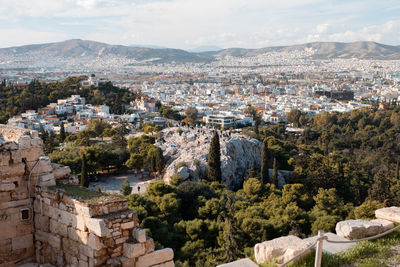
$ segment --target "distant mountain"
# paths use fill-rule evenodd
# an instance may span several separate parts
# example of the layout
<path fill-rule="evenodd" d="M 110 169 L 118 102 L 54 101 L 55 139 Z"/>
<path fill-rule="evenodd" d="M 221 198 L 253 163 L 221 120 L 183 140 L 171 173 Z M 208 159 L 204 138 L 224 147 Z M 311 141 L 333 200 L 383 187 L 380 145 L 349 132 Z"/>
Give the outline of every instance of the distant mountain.
<path fill-rule="evenodd" d="M 15 64 L 30 65 L 36 63 L 40 66 L 46 66 L 50 64 L 49 62 L 64 64 L 62 58 L 84 63 L 93 59 L 92 62 L 97 62 L 98 57 L 107 60 L 107 57 L 112 58 L 122 58 L 133 59 L 140 62 L 153 63 L 185 63 L 189 62 L 198 63 L 205 63 L 213 61 L 218 57 L 228 56 L 243 57 L 248 57 L 273 52 L 308 51 L 310 57 L 318 59 L 341 58 L 380 59 L 400 59 L 400 46 L 393 46 L 372 42 L 356 42 L 350 43 L 328 42 L 319 42 L 288 46 L 269 47 L 257 49 L 231 48 L 219 50 L 219 48 L 214 46 L 200 47 L 195 51 L 202 51 L 211 49 L 215 51 L 197 52 L 190 52 L 180 49 L 139 47 L 135 46 L 112 45 L 98 42 L 76 39 L 61 42 L 20 46 L 0 49 L 0 61 L 7 62 L 16 62 Z M 8 63 L 13 66 L 14 63 Z"/>
<path fill-rule="evenodd" d="M 201 46 L 188 50 L 191 52 L 201 53 L 206 52 L 210 52 L 219 51 L 223 50 L 223 49 L 217 46 L 210 45 L 208 46 Z"/>
<path fill-rule="evenodd" d="M 313 53 L 312 57 L 321 59 L 338 58 L 349 58 L 372 59 L 400 59 L 400 46 L 394 46 L 386 45 L 374 42 L 364 41 L 347 43 L 333 42 L 317 42 L 297 45 L 289 46 L 285 46 L 269 47 L 256 49 L 231 48 L 211 53 L 207 53 L 207 55 L 222 56 L 228 56 L 245 57 L 254 56 L 270 52 L 306 51 L 312 51 Z"/>
<path fill-rule="evenodd" d="M 132 47 L 147 48 L 159 49 L 163 49 L 167 48 L 163 46 L 151 45 L 135 44 L 131 45 L 128 46 Z"/>
<path fill-rule="evenodd" d="M 166 48 L 160 49 L 141 47 L 134 47 L 118 45 L 113 45 L 92 41 L 75 39 L 53 43 L 30 45 L 16 47 L 4 48 L 0 49 L 0 56 L 4 55 L 21 56 L 23 57 L 33 55 L 43 57 L 49 57 L 53 56 L 69 58 L 92 57 L 105 57 L 110 56 L 123 57 L 143 61 L 149 60 L 152 62 L 170 62 L 174 61 L 179 63 L 190 62 L 208 62 L 214 59 L 209 56 L 196 53 L 192 53 L 179 49 L 172 49 Z"/>

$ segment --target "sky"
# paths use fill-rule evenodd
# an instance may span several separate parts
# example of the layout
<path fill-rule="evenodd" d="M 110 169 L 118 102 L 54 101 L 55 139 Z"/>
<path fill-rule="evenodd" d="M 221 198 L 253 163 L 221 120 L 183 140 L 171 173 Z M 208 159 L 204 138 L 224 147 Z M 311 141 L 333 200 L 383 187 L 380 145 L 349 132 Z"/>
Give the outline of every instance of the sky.
<path fill-rule="evenodd" d="M 342 42 L 365 41 L 373 41 L 391 45 L 400 45 L 400 0 L 394 0 L 13 0 L 0 0 L 0 47 L 6 47 L 40 43 L 56 42 L 71 39 L 93 40 L 113 44 L 132 45 L 137 44 L 186 49 L 190 49 L 200 46 L 214 45 L 223 48 L 235 47 L 256 48 L 271 46 L 298 44 L 317 41 L 338 41 Z"/>

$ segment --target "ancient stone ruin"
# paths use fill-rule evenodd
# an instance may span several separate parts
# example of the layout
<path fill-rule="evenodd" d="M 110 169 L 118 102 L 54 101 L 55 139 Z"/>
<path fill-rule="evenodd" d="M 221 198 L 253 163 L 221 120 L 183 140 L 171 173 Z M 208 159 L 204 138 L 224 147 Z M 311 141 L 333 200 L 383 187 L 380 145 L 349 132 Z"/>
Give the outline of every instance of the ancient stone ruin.
<path fill-rule="evenodd" d="M 0 125 L 0 266 L 16 266 L 28 263 L 50 264 L 56 266 L 98 266 L 167 267 L 174 266 L 172 249 L 154 250 L 154 241 L 146 236 L 145 229 L 140 229 L 136 211 L 128 209 L 127 201 L 118 197 L 88 190 L 75 185 L 65 184 L 70 172 L 69 167 L 62 167 L 51 163 L 49 158 L 44 156 L 42 140 L 38 136 L 38 132 Z M 64 181 L 64 183 L 56 182 L 56 180 Z"/>

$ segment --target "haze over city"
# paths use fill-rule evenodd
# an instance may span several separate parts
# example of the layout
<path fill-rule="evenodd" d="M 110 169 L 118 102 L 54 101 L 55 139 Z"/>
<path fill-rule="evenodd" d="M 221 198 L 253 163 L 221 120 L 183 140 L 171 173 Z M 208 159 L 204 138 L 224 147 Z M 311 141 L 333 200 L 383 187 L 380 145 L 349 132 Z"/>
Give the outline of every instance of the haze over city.
<path fill-rule="evenodd" d="M 282 1 L 266 0 L 251 0 L 247 1 L 229 0 L 202 0 L 125 0 L 121 1 L 109 0 L 34 0 L 22 0 L 16 1 L 0 0 L 0 47 L 6 47 L 37 43 L 45 43 L 77 38 L 114 44 L 131 45 L 149 45 L 174 48 L 191 49 L 202 46 L 257 48 L 269 46 L 290 45 L 318 41 L 338 41 L 342 42 L 365 41 L 373 41 L 393 45 L 400 45 L 400 3 L 395 0 L 380 1 L 374 0 L 358 0 L 354 1 L 332 0 L 327 1 L 317 0 L 286 0 Z"/>

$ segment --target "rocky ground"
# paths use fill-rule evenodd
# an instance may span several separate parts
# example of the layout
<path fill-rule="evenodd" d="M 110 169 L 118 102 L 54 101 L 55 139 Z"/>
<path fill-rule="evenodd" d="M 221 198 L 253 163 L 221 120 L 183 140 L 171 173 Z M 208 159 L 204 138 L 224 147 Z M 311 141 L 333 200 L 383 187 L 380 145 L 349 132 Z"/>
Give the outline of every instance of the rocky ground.
<path fill-rule="evenodd" d="M 179 127 L 173 127 L 162 130 L 162 139 L 157 141 L 156 145 L 162 148 L 167 161 L 166 166 L 166 171 L 164 175 L 164 181 L 169 182 L 169 178 L 175 173 L 179 173 L 184 179 L 197 180 L 206 176 L 207 172 L 207 165 L 209 146 L 213 133 L 213 129 L 202 128 L 180 127 L 183 131 L 180 135 L 177 131 Z M 262 143 L 256 139 L 248 138 L 238 134 L 229 134 L 229 131 L 220 131 L 222 182 L 230 188 L 235 188 L 241 185 L 243 179 L 247 174 L 247 170 L 254 166 L 260 166 L 261 158 L 261 149 Z M 284 183 L 285 179 L 288 174 L 284 172 L 280 172 L 280 184 Z M 272 176 L 272 169 L 270 171 Z"/>

